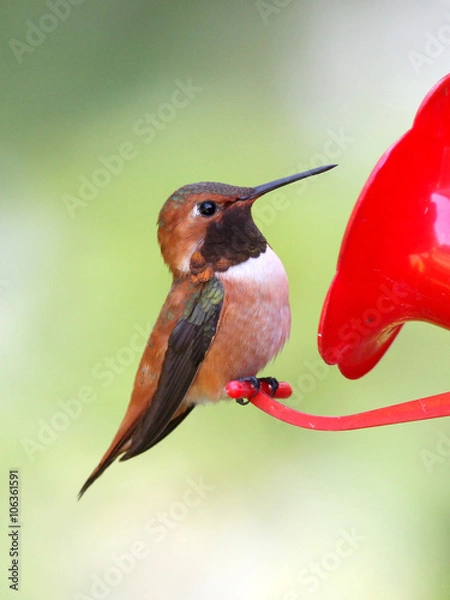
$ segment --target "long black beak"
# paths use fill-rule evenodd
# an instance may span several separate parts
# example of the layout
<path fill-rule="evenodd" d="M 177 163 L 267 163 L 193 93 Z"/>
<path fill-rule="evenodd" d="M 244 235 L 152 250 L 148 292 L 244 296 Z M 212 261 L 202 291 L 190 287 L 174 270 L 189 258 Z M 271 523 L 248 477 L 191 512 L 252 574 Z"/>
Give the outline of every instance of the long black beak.
<path fill-rule="evenodd" d="M 332 164 L 328 165 L 322 166 L 289 176 L 252 188 L 251 192 L 244 196 L 237 198 L 238 201 L 250 200 L 255 199 L 265 194 L 278 188 L 300 180 L 305 178 L 325 172 L 337 166 L 337 164 Z"/>

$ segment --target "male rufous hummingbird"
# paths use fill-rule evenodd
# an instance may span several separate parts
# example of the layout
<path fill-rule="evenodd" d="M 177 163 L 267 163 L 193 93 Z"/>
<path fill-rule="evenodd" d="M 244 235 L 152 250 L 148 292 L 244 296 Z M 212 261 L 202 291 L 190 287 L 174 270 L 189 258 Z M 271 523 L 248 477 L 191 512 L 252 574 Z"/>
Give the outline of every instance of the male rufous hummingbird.
<path fill-rule="evenodd" d="M 163 258 L 173 275 L 173 283 L 147 344 L 136 374 L 132 396 L 125 416 L 109 448 L 80 491 L 80 497 L 120 454 L 124 461 L 149 449 L 173 431 L 199 403 L 214 402 L 227 397 L 225 386 L 230 380 L 239 379 L 256 380 L 257 373 L 281 350 L 289 335 L 291 321 L 286 273 L 282 263 L 252 219 L 251 208 L 255 200 L 272 190 L 330 169 L 337 165 L 326 165 L 251 188 L 208 182 L 185 185 L 172 194 L 163 206 L 158 218 L 158 238 Z"/>

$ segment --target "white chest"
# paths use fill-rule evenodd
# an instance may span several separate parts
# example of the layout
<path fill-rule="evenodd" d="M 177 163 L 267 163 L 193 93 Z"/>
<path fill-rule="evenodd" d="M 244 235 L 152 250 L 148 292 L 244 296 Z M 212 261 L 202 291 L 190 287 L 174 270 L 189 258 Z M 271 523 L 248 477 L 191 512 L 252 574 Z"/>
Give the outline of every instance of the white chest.
<path fill-rule="evenodd" d="M 244 262 L 229 268 L 226 272 L 216 274 L 222 281 L 232 281 L 265 288 L 271 283 L 281 288 L 288 288 L 287 277 L 283 264 L 271 247 L 267 246 L 267 250 L 256 258 L 250 258 Z"/>
<path fill-rule="evenodd" d="M 217 277 L 223 281 L 227 297 L 227 314 L 223 317 L 230 322 L 222 324 L 227 328 L 232 327 L 236 333 L 245 333 L 246 342 L 250 347 L 242 348 L 242 354 L 253 357 L 252 365 L 257 372 L 280 351 L 289 336 L 291 321 L 289 302 L 289 292 L 287 276 L 283 264 L 273 250 L 268 246 L 266 252 L 255 258 L 250 258 L 241 264 L 231 267 L 225 273 L 216 273 Z"/>

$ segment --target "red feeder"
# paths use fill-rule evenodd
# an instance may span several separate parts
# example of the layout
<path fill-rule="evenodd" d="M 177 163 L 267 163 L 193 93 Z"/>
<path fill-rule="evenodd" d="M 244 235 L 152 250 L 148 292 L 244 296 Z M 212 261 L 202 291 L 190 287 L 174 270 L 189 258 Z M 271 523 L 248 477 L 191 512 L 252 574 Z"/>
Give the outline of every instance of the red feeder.
<path fill-rule="evenodd" d="M 374 367 L 387 350 L 406 321 L 419 320 L 450 328 L 450 75 L 446 75 L 428 94 L 419 108 L 412 128 L 382 156 L 375 167 L 362 191 L 351 216 L 343 241 L 335 275 L 324 304 L 319 329 L 319 351 L 327 364 L 336 364 L 347 378 L 359 378 Z"/>

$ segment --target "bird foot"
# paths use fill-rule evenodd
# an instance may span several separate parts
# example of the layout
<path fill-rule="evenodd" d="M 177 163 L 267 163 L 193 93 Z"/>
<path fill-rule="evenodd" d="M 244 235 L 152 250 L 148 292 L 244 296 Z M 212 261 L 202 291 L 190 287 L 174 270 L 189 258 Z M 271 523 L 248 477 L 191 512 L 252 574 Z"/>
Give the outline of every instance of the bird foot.
<path fill-rule="evenodd" d="M 274 397 L 275 396 L 279 387 L 279 383 L 277 379 L 273 377 L 262 377 L 264 378 L 259 378 L 259 382 L 263 382 L 267 383 L 270 389 L 269 396 Z"/>
<path fill-rule="evenodd" d="M 254 393 L 249 397 L 253 397 L 259 393 L 261 386 L 261 382 L 267 383 L 270 389 L 269 395 L 272 397 L 276 394 L 279 384 L 278 380 L 272 377 L 266 377 L 258 378 L 254 376 L 239 378 L 237 381 L 248 383 L 252 386 Z M 249 398 L 239 398 L 235 401 L 242 406 L 246 405 L 250 402 Z"/>

